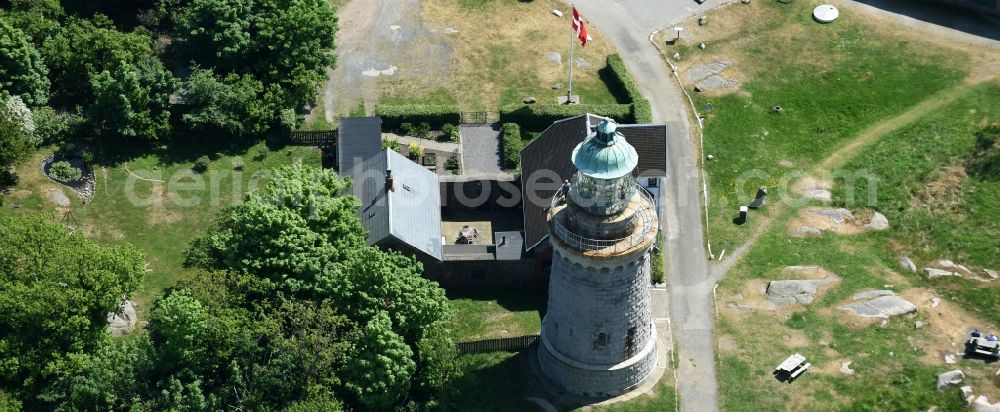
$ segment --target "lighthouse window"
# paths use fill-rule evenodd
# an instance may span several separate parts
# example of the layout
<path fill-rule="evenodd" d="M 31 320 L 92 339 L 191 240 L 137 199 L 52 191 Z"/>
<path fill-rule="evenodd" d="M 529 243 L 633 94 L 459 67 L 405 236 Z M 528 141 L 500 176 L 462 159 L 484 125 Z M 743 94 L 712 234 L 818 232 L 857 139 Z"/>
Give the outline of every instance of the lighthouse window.
<path fill-rule="evenodd" d="M 597 334 L 596 340 L 594 342 L 594 348 L 603 347 L 607 346 L 609 343 L 609 338 L 607 334 L 602 332 Z"/>

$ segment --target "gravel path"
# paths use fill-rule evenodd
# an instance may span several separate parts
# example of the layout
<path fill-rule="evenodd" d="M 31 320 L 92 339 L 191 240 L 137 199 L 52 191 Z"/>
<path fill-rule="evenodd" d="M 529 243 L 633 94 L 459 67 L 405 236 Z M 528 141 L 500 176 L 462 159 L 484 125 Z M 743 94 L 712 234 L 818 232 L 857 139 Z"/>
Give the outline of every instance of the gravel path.
<path fill-rule="evenodd" d="M 460 126 L 460 140 L 462 148 L 463 169 L 467 174 L 488 173 L 498 173 L 502 171 L 500 159 L 501 150 L 499 125 L 479 125 L 475 126 Z"/>

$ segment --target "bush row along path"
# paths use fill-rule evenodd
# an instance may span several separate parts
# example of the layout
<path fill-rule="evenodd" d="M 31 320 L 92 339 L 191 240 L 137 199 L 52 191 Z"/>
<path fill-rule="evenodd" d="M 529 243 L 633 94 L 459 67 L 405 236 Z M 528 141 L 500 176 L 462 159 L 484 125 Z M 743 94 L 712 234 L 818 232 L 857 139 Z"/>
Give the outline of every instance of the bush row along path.
<path fill-rule="evenodd" d="M 705 412 L 718 410 L 713 331 L 715 323 L 713 293 L 715 280 L 711 275 L 704 245 L 702 211 L 702 189 L 696 152 L 685 107 L 686 101 L 671 76 L 670 70 L 659 52 L 649 41 L 650 34 L 667 24 L 674 23 L 723 4 L 725 0 L 710 0 L 699 5 L 693 2 L 653 0 L 624 0 L 613 2 L 602 0 L 575 0 L 576 5 L 583 17 L 599 27 L 620 52 L 634 78 L 653 108 L 653 122 L 675 122 L 681 126 L 670 128 L 672 134 L 668 139 L 668 165 L 664 201 L 665 216 L 660 217 L 666 240 L 664 256 L 666 267 L 670 321 L 679 363 L 677 370 L 677 388 L 682 410 Z"/>

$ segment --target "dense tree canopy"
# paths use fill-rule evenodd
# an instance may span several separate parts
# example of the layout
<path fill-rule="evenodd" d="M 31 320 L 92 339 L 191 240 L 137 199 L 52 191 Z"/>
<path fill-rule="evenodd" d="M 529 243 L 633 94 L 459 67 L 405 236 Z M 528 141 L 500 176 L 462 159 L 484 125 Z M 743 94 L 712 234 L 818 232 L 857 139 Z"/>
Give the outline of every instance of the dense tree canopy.
<path fill-rule="evenodd" d="M 128 81 L 121 77 L 132 70 L 122 70 L 121 66 L 137 67 L 153 55 L 151 38 L 149 32 L 141 28 L 128 33 L 117 30 L 111 20 L 102 15 L 95 15 L 91 20 L 70 16 L 60 31 L 52 37 L 45 41 L 42 51 L 43 56 L 50 69 L 54 92 L 57 104 L 68 106 L 82 105 L 87 106 L 93 102 L 94 96 L 93 88 L 95 77 L 106 72 L 114 75 L 113 80 Z"/>
<path fill-rule="evenodd" d="M 79 2 L 51 0 L 9 0 L 5 9 L 0 1 L 0 89 L 19 96 L 33 109 L 51 103 L 51 113 L 81 113 L 85 122 L 73 122 L 63 139 L 73 135 L 119 136 L 144 140 L 165 140 L 177 129 L 201 135 L 257 136 L 274 131 L 288 131 L 298 123 L 297 110 L 313 100 L 328 67 L 334 65 L 333 44 L 337 18 L 328 0 L 158 0 L 99 2 Z"/>
<path fill-rule="evenodd" d="M 169 97 L 176 87 L 177 81 L 163 66 L 158 59 L 148 58 L 135 65 L 123 61 L 110 71 L 106 70 L 96 74 L 91 79 L 91 84 L 96 101 L 90 106 L 90 119 L 96 126 L 121 136 L 155 140 L 166 137 L 171 131 L 169 105 Z"/>
<path fill-rule="evenodd" d="M 6 17 L 0 16 L 0 90 L 5 90 L 14 95 L 20 96 L 27 104 L 43 104 L 48 100 L 49 88 L 48 71 L 38 51 L 24 32 L 12 26 Z"/>
<path fill-rule="evenodd" d="M 193 129 L 211 131 L 222 131 L 233 135 L 258 134 L 266 132 L 270 125 L 272 114 L 257 99 L 264 91 L 263 84 L 248 74 L 239 75 L 232 73 L 223 78 L 215 74 L 212 70 L 195 68 L 182 89 L 183 102 L 191 108 L 182 116 L 183 122 Z"/>
<path fill-rule="evenodd" d="M 51 223 L 42 217 L 0 218 L 0 386 L 19 395 L 25 406 L 37 403 L 34 395 L 63 375 L 65 371 L 76 367 L 94 354 L 108 338 L 106 316 L 117 309 L 123 298 L 136 288 L 143 272 L 143 255 L 128 244 L 108 249 L 98 246 L 78 234 L 68 234 L 65 227 Z"/>
<path fill-rule="evenodd" d="M 287 298 L 319 307 L 329 307 L 357 331 L 348 342 L 354 349 L 351 355 L 326 362 L 336 374 L 336 379 L 327 378 L 328 386 L 356 406 L 379 411 L 408 399 L 429 399 L 457 374 L 452 358 L 454 349 L 447 332 L 451 319 L 450 308 L 442 290 L 433 283 L 422 278 L 420 264 L 412 258 L 366 246 L 364 242 L 364 231 L 355 215 L 359 206 L 355 198 L 343 194 L 348 184 L 328 170 L 296 164 L 275 170 L 268 186 L 242 203 L 221 213 L 215 229 L 194 243 L 189 253 L 189 263 L 208 267 L 236 271 L 230 278 L 257 273 L 254 281 L 237 282 L 252 301 L 282 308 Z M 259 309 L 256 313 L 275 312 Z"/>
<path fill-rule="evenodd" d="M 325 68 L 333 65 L 332 42 L 336 29 L 337 18 L 327 0 L 190 0 L 181 5 L 175 19 L 177 37 L 186 42 L 185 51 L 204 66 L 211 66 L 222 72 L 252 73 L 255 77 L 266 84 L 279 84 L 285 92 L 285 100 L 293 107 L 300 106 L 314 97 L 317 85 L 324 78 Z"/>

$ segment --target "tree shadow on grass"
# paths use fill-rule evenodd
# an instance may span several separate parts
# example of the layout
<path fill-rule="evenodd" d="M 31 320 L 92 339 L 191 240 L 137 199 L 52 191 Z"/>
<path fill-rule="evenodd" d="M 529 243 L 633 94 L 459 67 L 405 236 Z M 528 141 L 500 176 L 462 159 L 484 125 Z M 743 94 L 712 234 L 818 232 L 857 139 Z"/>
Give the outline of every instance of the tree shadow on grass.
<path fill-rule="evenodd" d="M 463 376 L 452 382 L 448 391 L 442 398 L 443 409 L 461 411 L 524 411 L 537 410 L 537 407 L 524 398 L 533 396 L 535 391 L 540 392 L 536 377 L 531 373 L 527 357 L 536 352 L 526 350 L 515 353 L 499 352 L 459 356 L 458 361 L 463 371 Z"/>
<path fill-rule="evenodd" d="M 216 155 L 227 156 L 242 155 L 255 145 L 265 140 L 269 149 L 273 151 L 285 148 L 285 139 L 244 136 L 234 136 L 218 133 L 198 132 L 200 133 L 177 133 L 168 140 L 159 142 L 149 142 L 140 140 L 110 137 L 100 138 L 84 141 L 81 143 L 97 150 L 96 163 L 106 166 L 116 166 L 136 158 L 151 155 L 158 156 L 161 164 L 192 163 L 203 155 L 214 159 Z"/>

